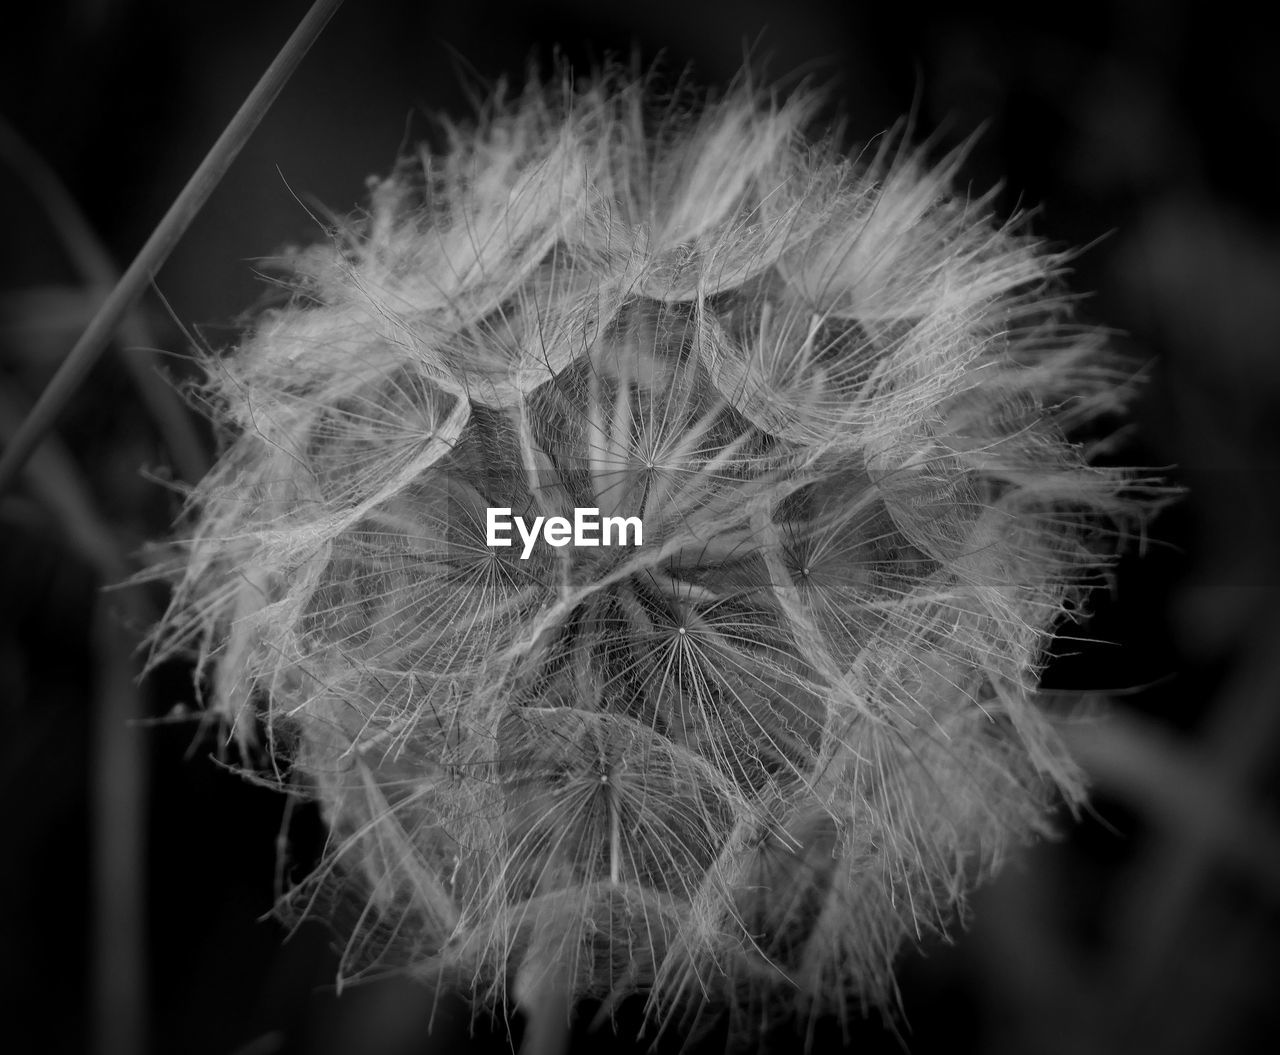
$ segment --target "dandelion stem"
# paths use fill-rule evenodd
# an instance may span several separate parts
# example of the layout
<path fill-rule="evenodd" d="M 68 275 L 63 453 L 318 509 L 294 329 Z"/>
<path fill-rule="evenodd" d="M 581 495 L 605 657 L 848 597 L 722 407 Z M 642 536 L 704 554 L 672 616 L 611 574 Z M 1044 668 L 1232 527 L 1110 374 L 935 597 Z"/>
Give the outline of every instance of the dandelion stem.
<path fill-rule="evenodd" d="M 148 761 L 146 741 L 129 723 L 143 717 L 146 708 L 137 690 L 134 642 L 125 624 L 146 625 L 156 617 L 139 585 L 120 590 L 113 602 L 103 593 L 94 604 L 93 643 L 97 677 L 91 728 L 93 956 L 91 972 L 95 1052 L 146 1052 L 147 984 L 144 856 L 147 839 L 143 823 Z M 52 436 L 38 448 L 27 472 L 29 491 L 62 530 L 67 548 L 94 570 L 102 583 L 120 583 L 130 571 L 119 541 L 93 501 L 93 495 L 66 450 Z M 0 441 L 15 431 L 23 409 L 0 390 Z"/>
<path fill-rule="evenodd" d="M 7 488 L 104 350 L 129 309 L 152 280 L 219 182 L 326 24 L 341 5 L 342 0 L 316 0 L 211 149 L 70 352 L 0 457 L 0 494 Z"/>
<path fill-rule="evenodd" d="M 114 262 L 56 172 L 18 133 L 7 121 L 0 117 L 0 157 L 14 170 L 44 210 L 88 292 L 96 300 L 107 297 L 120 279 Z M 159 374 L 156 361 L 158 342 L 142 312 L 125 313 L 120 323 L 120 359 L 165 442 L 179 476 L 193 484 L 203 477 L 210 465 L 202 441 L 175 389 Z"/>

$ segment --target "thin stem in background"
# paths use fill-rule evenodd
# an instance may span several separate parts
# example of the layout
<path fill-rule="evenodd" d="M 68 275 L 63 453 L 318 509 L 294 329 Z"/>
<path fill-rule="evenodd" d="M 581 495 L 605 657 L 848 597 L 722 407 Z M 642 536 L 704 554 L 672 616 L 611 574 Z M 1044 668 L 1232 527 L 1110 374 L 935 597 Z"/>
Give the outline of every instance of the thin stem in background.
<path fill-rule="evenodd" d="M 0 457 L 0 493 L 6 490 L 108 344 L 123 318 L 157 273 L 329 20 L 341 5 L 342 0 L 316 0 L 174 202 L 70 352 Z"/>
<path fill-rule="evenodd" d="M 121 278 L 113 261 L 55 170 L 0 116 L 0 157 L 19 177 L 42 206 L 94 303 L 102 304 Z M 120 323 L 120 358 L 163 439 L 178 476 L 194 485 L 208 469 L 208 457 L 202 440 L 176 390 L 156 370 L 157 341 L 142 311 L 127 311 Z"/>
<path fill-rule="evenodd" d="M 93 635 L 98 696 L 95 701 L 91 739 L 94 921 L 91 1032 L 94 1051 L 146 1052 L 148 1005 L 143 874 L 147 764 L 145 746 L 130 722 L 142 716 L 143 705 L 135 684 L 134 642 L 104 598 L 96 606 Z M 0 414 L 7 444 L 0 458 L 0 493 L 9 487 L 33 455 L 37 456 L 27 475 L 32 491 L 68 534 L 68 542 L 97 569 L 105 583 L 120 583 L 129 570 L 109 526 L 102 522 L 72 462 L 55 443 L 40 443 L 220 180 L 343 0 L 316 0 L 103 303 L 34 406 L 23 418 L 5 401 Z M 41 197 L 90 284 L 102 288 L 111 262 L 97 253 L 97 241 L 77 231 L 78 211 L 46 185 Z M 173 432 L 172 407 L 158 403 L 161 429 L 175 438 L 170 453 L 186 462 L 184 474 L 199 471 L 204 453 L 182 436 L 185 414 Z M 146 626 L 151 616 L 138 586 L 124 590 L 119 601 L 133 621 Z M 39 173 L 39 160 L 32 169 L 22 141 L 8 136 L 4 144 L 26 174 Z M 149 405 L 147 379 L 134 371 Z"/>
<path fill-rule="evenodd" d="M 145 894 L 145 798 L 148 775 L 147 743 L 133 723 L 145 715 L 137 680 L 136 639 L 121 621 L 122 612 L 130 626 L 148 626 L 157 616 L 138 584 L 121 589 L 113 602 L 100 593 L 93 617 L 94 697 L 90 721 L 91 919 L 92 923 L 90 971 L 92 1052 L 143 1054 L 147 1049 L 148 1002 Z M 130 572 L 121 541 L 96 508 L 91 491 L 68 452 L 51 436 L 37 448 L 25 472 L 31 495 L 60 530 L 67 548 L 93 569 L 102 584 L 120 584 Z M 0 439 L 9 438 L 23 418 L 22 407 L 0 390 Z"/>

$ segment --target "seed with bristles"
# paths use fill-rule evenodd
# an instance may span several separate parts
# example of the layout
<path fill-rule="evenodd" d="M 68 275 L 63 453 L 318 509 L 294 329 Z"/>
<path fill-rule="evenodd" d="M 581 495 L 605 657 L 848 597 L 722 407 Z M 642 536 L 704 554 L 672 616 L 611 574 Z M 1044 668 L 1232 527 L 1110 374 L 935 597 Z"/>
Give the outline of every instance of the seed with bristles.
<path fill-rule="evenodd" d="M 804 92 L 780 105 L 742 87 L 690 114 L 652 107 L 645 86 L 613 74 L 495 104 L 474 129 L 452 130 L 450 150 L 376 183 L 367 223 L 295 257 L 298 293 L 209 374 L 230 447 L 196 493 L 173 606 L 158 635 L 162 653 L 192 644 L 212 682 L 212 706 L 247 737 L 256 719 L 287 766 L 286 784 L 319 800 L 333 835 L 321 876 L 335 876 L 366 900 L 342 970 L 390 964 L 466 982 L 483 1005 L 546 991 L 614 999 L 641 993 L 654 1021 L 709 998 L 749 1027 L 762 1012 L 840 1013 L 885 997 L 897 948 L 954 920 L 968 891 L 1017 844 L 1047 830 L 1054 794 L 1077 800 L 1081 781 L 1035 697 L 1048 638 L 1105 567 L 1104 533 L 1136 512 L 1121 473 L 1090 467 L 1063 433 L 1109 403 L 1111 380 L 1098 339 L 1070 322 L 1052 286 L 1063 261 L 949 188 L 960 157 L 930 168 L 919 154 L 888 146 L 858 163 L 803 137 L 816 103 Z M 493 548 L 484 531 L 491 508 L 533 519 L 590 510 L 643 521 L 640 546 Z"/>

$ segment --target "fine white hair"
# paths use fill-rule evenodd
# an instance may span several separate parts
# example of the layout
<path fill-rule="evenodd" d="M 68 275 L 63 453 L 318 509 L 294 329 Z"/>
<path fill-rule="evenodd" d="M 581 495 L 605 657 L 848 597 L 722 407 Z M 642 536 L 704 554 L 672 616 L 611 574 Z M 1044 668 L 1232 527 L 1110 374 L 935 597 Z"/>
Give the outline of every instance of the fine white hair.
<path fill-rule="evenodd" d="M 611 71 L 493 98 L 473 126 L 447 126 L 447 149 L 410 158 L 373 187 L 367 214 L 291 258 L 294 294 L 227 356 L 210 361 L 206 394 L 229 444 L 194 496 L 157 653 L 195 652 L 213 711 L 271 750 L 264 775 L 319 802 L 332 835 L 322 867 L 294 893 L 304 902 L 333 882 L 362 899 L 341 969 L 398 966 L 472 986 L 481 1007 L 552 991 L 611 1000 L 641 993 L 655 1022 L 709 999 L 749 1031 L 762 1015 L 844 1013 L 885 999 L 899 947 L 957 919 L 967 892 L 1018 844 L 1048 830 L 1054 802 L 1079 800 L 1082 783 L 1036 693 L 1049 639 L 1102 576 L 1117 533 L 1139 509 L 1124 473 L 1091 466 L 1067 432 L 1114 406 L 1118 375 L 1097 333 L 1072 322 L 1058 284 L 1064 259 L 952 186 L 961 153 L 931 164 L 894 134 L 851 160 L 832 137 L 810 136 L 819 98 L 801 89 L 782 101 L 744 81 L 719 98 L 660 97 L 649 80 Z M 568 518 L 576 506 L 643 520 L 643 544 L 633 548 L 494 549 L 483 544 L 489 507 Z"/>

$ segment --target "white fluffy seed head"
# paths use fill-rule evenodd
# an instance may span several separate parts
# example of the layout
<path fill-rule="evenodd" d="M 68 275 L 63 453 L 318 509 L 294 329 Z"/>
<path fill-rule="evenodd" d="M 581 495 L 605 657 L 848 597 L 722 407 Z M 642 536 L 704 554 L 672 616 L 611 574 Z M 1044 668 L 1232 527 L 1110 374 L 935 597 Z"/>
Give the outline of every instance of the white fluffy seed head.
<path fill-rule="evenodd" d="M 578 997 L 645 994 L 655 1020 L 710 997 L 749 1026 L 759 1012 L 840 1013 L 885 997 L 900 944 L 948 926 L 971 888 L 1017 844 L 1045 830 L 1054 793 L 1077 799 L 1081 780 L 1035 699 L 1048 636 L 1104 568 L 1103 536 L 1136 511 L 1120 474 L 1091 467 L 1063 434 L 1107 405 L 1113 387 L 1099 340 L 1068 321 L 1051 283 L 1062 261 L 951 188 L 958 156 L 931 167 L 920 154 L 890 145 L 856 163 L 804 135 L 816 102 L 804 92 L 781 104 L 743 88 L 691 111 L 661 106 L 642 84 L 612 73 L 494 103 L 475 128 L 451 130 L 448 152 L 407 162 L 375 187 L 365 221 L 292 259 L 298 294 L 210 371 L 209 389 L 230 445 L 195 496 L 172 609 L 157 633 L 161 654 L 193 647 L 214 708 L 248 738 L 257 723 L 288 770 L 279 780 L 319 801 L 333 836 L 319 878 L 337 875 L 365 900 L 342 969 L 397 965 L 466 980 L 482 1005 L 550 986 Z M 643 519 L 639 548 L 490 549 L 484 539 L 486 508 L 571 518 L 574 506 Z"/>

